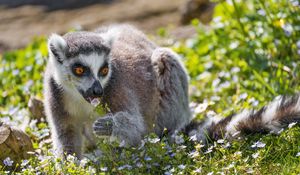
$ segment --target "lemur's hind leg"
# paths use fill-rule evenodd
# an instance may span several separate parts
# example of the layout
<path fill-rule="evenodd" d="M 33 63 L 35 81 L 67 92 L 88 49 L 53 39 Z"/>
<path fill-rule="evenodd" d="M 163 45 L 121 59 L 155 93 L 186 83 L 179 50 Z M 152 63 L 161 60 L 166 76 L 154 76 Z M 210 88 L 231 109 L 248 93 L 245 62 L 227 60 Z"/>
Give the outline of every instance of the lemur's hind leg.
<path fill-rule="evenodd" d="M 176 130 L 180 130 L 182 128 L 190 122 L 191 118 L 189 106 L 188 89 L 188 76 L 185 69 L 183 65 L 180 61 L 179 55 L 174 52 L 170 49 L 166 48 L 157 48 L 153 53 L 151 59 L 153 65 L 157 76 L 158 86 L 160 93 L 160 97 L 159 112 L 157 118 L 155 131 L 160 136 L 164 129 L 165 128 L 172 133 Z"/>

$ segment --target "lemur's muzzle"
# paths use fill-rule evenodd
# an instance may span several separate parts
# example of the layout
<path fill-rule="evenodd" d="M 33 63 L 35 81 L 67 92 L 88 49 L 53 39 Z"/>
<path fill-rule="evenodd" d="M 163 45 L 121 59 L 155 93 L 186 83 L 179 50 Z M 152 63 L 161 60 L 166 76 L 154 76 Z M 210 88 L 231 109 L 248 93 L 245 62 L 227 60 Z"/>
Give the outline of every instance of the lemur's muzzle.
<path fill-rule="evenodd" d="M 87 90 L 87 92 L 89 95 L 90 96 L 101 97 L 103 94 L 103 89 L 99 81 L 95 81 L 91 87 Z"/>
<path fill-rule="evenodd" d="M 99 81 L 94 81 L 94 82 L 90 88 L 84 93 L 84 98 L 90 103 L 95 99 L 100 98 L 103 94 L 103 89 Z"/>

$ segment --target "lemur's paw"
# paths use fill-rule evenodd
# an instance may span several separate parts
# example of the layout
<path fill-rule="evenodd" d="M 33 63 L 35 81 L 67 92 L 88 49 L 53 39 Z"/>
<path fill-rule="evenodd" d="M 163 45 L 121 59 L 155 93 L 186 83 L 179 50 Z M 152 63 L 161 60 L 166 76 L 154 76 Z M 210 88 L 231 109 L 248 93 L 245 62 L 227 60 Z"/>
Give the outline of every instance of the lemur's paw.
<path fill-rule="evenodd" d="M 108 136 L 112 134 L 113 120 L 114 119 L 110 116 L 105 116 L 107 117 L 100 118 L 95 121 L 93 125 L 93 129 L 95 134 L 101 136 Z"/>

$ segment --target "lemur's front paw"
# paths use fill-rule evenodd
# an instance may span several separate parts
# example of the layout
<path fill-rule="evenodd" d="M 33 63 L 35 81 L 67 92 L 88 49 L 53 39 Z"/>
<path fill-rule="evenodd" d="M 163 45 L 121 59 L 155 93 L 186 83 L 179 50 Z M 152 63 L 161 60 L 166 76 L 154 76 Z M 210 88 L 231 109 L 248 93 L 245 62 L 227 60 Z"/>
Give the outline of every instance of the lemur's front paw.
<path fill-rule="evenodd" d="M 103 136 L 110 136 L 112 133 L 113 122 L 113 118 L 110 116 L 105 116 L 107 117 L 100 118 L 95 121 L 93 126 L 94 132 L 96 135 Z"/>

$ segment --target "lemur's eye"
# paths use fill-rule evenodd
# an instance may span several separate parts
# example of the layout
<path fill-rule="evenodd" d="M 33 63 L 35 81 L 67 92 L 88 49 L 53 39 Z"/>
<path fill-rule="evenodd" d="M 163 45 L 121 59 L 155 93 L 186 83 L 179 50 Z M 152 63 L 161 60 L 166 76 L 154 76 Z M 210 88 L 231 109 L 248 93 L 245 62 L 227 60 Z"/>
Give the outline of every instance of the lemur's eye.
<path fill-rule="evenodd" d="M 74 70 L 75 74 L 78 75 L 83 75 L 84 71 L 85 72 L 84 68 L 80 66 L 81 67 L 75 67 Z"/>
<path fill-rule="evenodd" d="M 109 70 L 109 68 L 107 67 L 105 67 L 101 69 L 100 72 L 100 73 L 102 76 L 106 76 L 108 74 Z"/>

